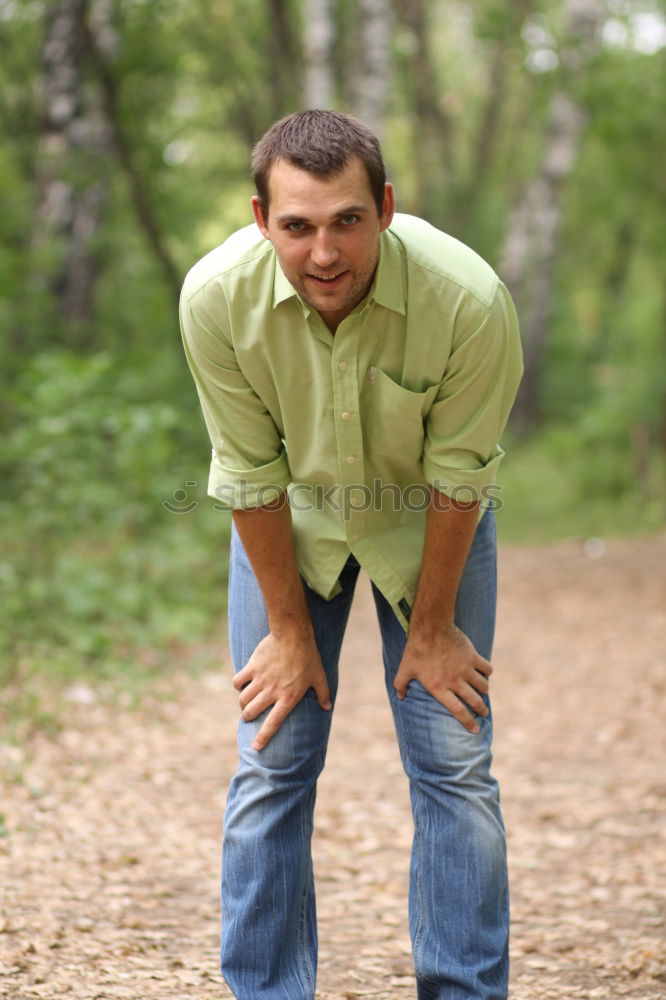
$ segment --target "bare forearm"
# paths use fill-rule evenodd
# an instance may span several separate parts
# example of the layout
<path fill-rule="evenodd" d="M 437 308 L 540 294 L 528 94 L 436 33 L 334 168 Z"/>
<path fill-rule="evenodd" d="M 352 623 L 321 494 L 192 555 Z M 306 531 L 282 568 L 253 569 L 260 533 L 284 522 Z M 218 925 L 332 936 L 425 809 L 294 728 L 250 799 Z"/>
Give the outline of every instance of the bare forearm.
<path fill-rule="evenodd" d="M 267 608 L 270 632 L 261 641 L 244 667 L 236 673 L 233 683 L 237 691 L 244 721 L 249 722 L 268 712 L 252 744 L 254 750 L 262 750 L 277 732 L 284 720 L 300 701 L 308 690 L 312 688 L 322 709 L 328 711 L 331 707 L 330 692 L 318 650 L 304 592 L 295 557 L 290 508 L 284 496 L 273 504 L 251 510 L 234 511 L 234 522 L 261 588 Z"/>
<path fill-rule="evenodd" d="M 233 512 L 234 522 L 262 591 L 267 609 L 271 632 L 276 635 L 286 630 L 311 631 L 311 623 L 295 555 L 290 508 L 284 494 L 279 500 L 267 506 L 248 510 L 237 510 Z"/>
<path fill-rule="evenodd" d="M 423 555 L 408 638 L 402 660 L 394 684 L 399 698 L 406 698 L 410 681 L 416 679 L 470 732 L 479 733 L 480 726 L 476 716 L 484 717 L 489 713 L 483 697 L 488 691 L 488 679 L 493 670 L 491 664 L 478 654 L 471 642 L 454 624 L 455 604 L 463 569 L 475 533 L 478 517 L 478 504 L 455 504 L 433 489 L 433 502 L 428 510 Z"/>
<path fill-rule="evenodd" d="M 434 632 L 450 626 L 453 622 L 456 599 L 464 565 L 475 533 L 478 519 L 478 503 L 459 505 L 431 487 L 433 501 L 427 513 L 425 539 L 416 597 L 410 621 L 410 637 L 427 638 Z"/>

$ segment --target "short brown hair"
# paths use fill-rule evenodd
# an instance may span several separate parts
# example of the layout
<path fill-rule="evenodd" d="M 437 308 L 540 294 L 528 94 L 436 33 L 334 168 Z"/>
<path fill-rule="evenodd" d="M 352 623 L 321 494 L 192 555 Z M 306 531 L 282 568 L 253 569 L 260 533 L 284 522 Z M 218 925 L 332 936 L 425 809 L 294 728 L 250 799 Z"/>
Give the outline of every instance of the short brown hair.
<path fill-rule="evenodd" d="M 386 180 L 385 169 L 378 139 L 367 126 L 357 119 L 339 112 L 327 110 L 309 110 L 292 114 L 274 123 L 254 147 L 250 170 L 266 216 L 269 208 L 268 183 L 271 166 L 279 160 L 285 160 L 314 175 L 325 178 L 341 173 L 351 157 L 358 156 L 365 166 L 378 215 L 382 213 Z"/>

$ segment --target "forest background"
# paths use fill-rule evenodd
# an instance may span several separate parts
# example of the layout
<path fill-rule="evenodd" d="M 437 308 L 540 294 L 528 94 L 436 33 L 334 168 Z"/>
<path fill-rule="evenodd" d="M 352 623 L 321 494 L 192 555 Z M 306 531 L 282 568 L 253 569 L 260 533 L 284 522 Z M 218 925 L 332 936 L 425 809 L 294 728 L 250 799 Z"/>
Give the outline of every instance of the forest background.
<path fill-rule="evenodd" d="M 666 309 L 664 197 L 666 7 L 647 0 L 245 0 L 0 0 L 0 186 L 0 323 L 2 440 L 0 446 L 0 711 L 11 730 L 56 724 L 58 688 L 76 700 L 92 696 L 80 678 L 131 701 L 147 680 L 184 661 L 205 667 L 224 620 L 229 519 L 205 496 L 209 447 L 178 333 L 177 300 L 183 276 L 196 259 L 249 220 L 249 151 L 271 120 L 302 107 L 336 107 L 359 115 L 381 135 L 400 210 L 422 215 L 475 248 L 497 268 L 515 296 L 522 324 L 527 372 L 506 438 L 500 530 L 502 538 L 530 542 L 573 536 L 597 553 L 606 535 L 660 530 L 666 516 Z"/>

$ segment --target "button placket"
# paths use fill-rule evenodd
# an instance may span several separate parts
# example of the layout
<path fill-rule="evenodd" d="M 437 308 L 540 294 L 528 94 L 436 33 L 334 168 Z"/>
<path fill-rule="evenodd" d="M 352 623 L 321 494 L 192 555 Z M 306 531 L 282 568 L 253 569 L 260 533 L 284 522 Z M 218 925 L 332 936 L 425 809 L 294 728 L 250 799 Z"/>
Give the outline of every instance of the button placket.
<path fill-rule="evenodd" d="M 359 398 L 357 364 L 357 351 L 362 318 L 357 317 L 351 325 L 348 320 L 338 328 L 333 345 L 333 385 L 338 474 L 340 487 L 339 501 L 343 510 L 345 530 L 349 539 L 354 540 L 360 538 L 363 532 L 364 514 L 363 509 L 355 509 L 354 499 L 356 483 L 361 487 L 364 483 L 363 447 L 359 415 Z"/>

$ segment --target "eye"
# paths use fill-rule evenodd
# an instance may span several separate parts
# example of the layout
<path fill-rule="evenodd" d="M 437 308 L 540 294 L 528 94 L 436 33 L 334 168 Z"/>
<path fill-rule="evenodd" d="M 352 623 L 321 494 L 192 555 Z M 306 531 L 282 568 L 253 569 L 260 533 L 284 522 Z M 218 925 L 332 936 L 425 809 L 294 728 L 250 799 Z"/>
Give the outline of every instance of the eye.
<path fill-rule="evenodd" d="M 301 221 L 294 221 L 289 223 L 284 227 L 288 232 L 299 233 L 303 231 L 306 225 Z"/>
<path fill-rule="evenodd" d="M 341 221 L 343 225 L 348 226 L 352 225 L 359 221 L 359 216 L 354 214 L 349 214 L 341 217 Z"/>

